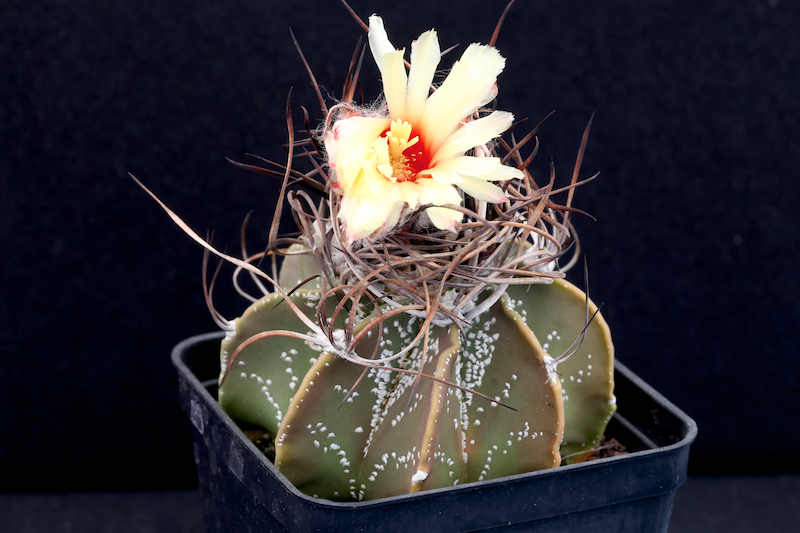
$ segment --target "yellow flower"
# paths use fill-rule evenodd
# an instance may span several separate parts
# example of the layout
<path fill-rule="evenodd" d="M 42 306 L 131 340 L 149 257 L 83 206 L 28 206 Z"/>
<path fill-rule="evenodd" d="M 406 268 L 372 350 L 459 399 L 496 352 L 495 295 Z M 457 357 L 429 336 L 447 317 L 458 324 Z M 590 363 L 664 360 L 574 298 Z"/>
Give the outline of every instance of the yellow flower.
<path fill-rule="evenodd" d="M 433 30 L 423 33 L 412 45 L 409 72 L 404 65 L 404 50 L 395 49 L 388 38 L 381 18 L 374 14 L 370 19 L 369 46 L 381 73 L 388 114 L 350 107 L 334 111 L 337 119 L 326 131 L 324 137 L 332 185 L 342 195 L 338 218 L 344 221 L 348 243 L 366 237 L 379 235 L 393 228 L 403 214 L 429 204 L 435 206 L 460 205 L 462 200 L 460 190 L 476 199 L 492 203 L 502 202 L 507 198 L 502 190 L 491 182 L 522 177 L 522 171 L 502 164 L 499 158 L 490 156 L 486 144 L 509 128 L 513 120 L 512 113 L 500 111 L 475 119 L 474 113 L 495 98 L 497 92 L 496 77 L 505 67 L 505 60 L 493 46 L 470 44 L 439 88 L 430 94 L 430 87 L 440 59 L 440 50 L 437 33 Z M 438 229 L 454 230 L 460 227 L 463 213 L 444 207 L 433 207 L 425 210 L 431 221 Z M 466 152 L 473 149 L 475 155 L 467 156 Z"/>

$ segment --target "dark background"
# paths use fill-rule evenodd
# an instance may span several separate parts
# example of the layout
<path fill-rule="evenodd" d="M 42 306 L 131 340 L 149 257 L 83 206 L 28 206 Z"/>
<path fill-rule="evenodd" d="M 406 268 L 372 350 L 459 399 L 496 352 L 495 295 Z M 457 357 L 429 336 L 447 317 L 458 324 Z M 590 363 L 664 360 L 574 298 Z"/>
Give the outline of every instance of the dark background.
<path fill-rule="evenodd" d="M 215 243 L 236 252 L 240 223 L 251 208 L 250 249 L 264 246 L 277 188 L 273 180 L 232 167 L 224 157 L 245 160 L 248 152 L 283 161 L 285 154 L 284 106 L 292 85 L 292 109 L 299 123 L 301 103 L 319 120 L 319 106 L 288 32 L 291 26 L 325 91 L 339 95 L 349 59 L 362 31 L 337 0 L 296 2 L 208 0 L 107 1 L 6 0 L 0 10 L 0 488 L 6 492 L 182 488 L 195 484 L 188 422 L 178 406 L 169 349 L 184 337 L 215 329 L 202 299 L 199 250 L 126 174 L 132 171 L 201 234 L 215 229 Z M 619 358 L 698 421 L 700 434 L 691 451 L 690 474 L 798 472 L 800 376 L 796 350 L 800 344 L 797 261 L 800 152 L 796 130 L 800 124 L 800 3 L 786 0 L 642 1 L 518 0 L 496 44 L 508 59 L 497 106 L 534 122 L 557 110 L 540 134 L 542 147 L 532 169 L 541 177 L 553 157 L 563 185 L 568 180 L 584 126 L 597 111 L 582 176 L 600 171 L 599 179 L 577 192 L 576 205 L 597 218 L 577 220 L 590 271 L 592 291 L 612 328 Z M 352 0 L 351 5 L 363 18 L 376 11 L 384 17 L 391 40 L 398 48 L 433 26 L 444 46 L 488 40 L 506 0 L 377 2 Z M 229 319 L 245 307 L 227 284 L 220 284 L 215 301 Z M 378 94 L 377 70 L 367 55 L 363 77 L 368 99 Z"/>

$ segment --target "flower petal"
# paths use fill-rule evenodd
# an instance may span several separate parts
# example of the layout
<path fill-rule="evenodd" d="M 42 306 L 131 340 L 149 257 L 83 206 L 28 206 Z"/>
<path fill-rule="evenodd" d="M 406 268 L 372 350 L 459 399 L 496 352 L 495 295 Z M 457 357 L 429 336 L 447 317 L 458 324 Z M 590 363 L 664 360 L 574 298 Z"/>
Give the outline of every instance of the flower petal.
<path fill-rule="evenodd" d="M 430 87 L 441 57 L 440 48 L 437 33 L 433 30 L 429 30 L 421 35 L 412 45 L 406 100 L 405 120 L 413 124 L 417 123 L 421 115 L 430 92 Z"/>
<path fill-rule="evenodd" d="M 496 157 L 484 157 L 460 156 L 450 158 L 440 162 L 430 171 L 454 172 L 462 176 L 471 176 L 490 181 L 505 180 L 517 178 L 521 178 L 523 174 L 520 170 L 514 167 L 503 165 L 500 158 Z"/>
<path fill-rule="evenodd" d="M 470 121 L 453 132 L 443 143 L 432 157 L 431 164 L 435 164 L 442 159 L 455 155 L 461 155 L 478 145 L 484 144 L 497 137 L 509 128 L 513 122 L 513 114 L 503 111 L 494 111 L 489 115 Z"/>
<path fill-rule="evenodd" d="M 373 14 L 369 19 L 370 23 L 368 37 L 371 52 L 376 63 L 379 68 L 384 87 L 384 92 L 391 116 L 398 117 L 404 115 L 406 94 L 407 76 L 403 59 L 404 49 L 398 51 L 390 42 L 384 26 L 382 18 Z"/>
<path fill-rule="evenodd" d="M 454 186 L 441 183 L 434 179 L 425 177 L 421 177 L 415 182 L 420 188 L 420 196 L 419 200 L 420 204 L 428 204 L 439 205 L 451 204 L 460 205 L 462 199 L 460 194 Z"/>
<path fill-rule="evenodd" d="M 461 120 L 475 111 L 480 106 L 488 102 L 488 98 L 496 94 L 496 77 L 505 67 L 505 60 L 495 48 L 474 43 L 467 48 L 459 61 L 454 64 L 449 74 L 441 86 L 428 98 L 421 120 L 421 125 L 424 130 L 426 147 L 432 152 L 436 151 L 458 126 Z"/>
<path fill-rule="evenodd" d="M 413 209 L 416 209 L 419 205 L 420 188 L 415 182 L 401 182 L 395 184 L 396 186 L 392 189 L 391 196 L 392 200 L 403 202 Z"/>
<path fill-rule="evenodd" d="M 348 244 L 358 239 L 367 237 L 382 228 L 392 228 L 397 222 L 404 204 L 401 200 L 393 202 L 385 195 L 365 194 L 343 199 L 338 218 L 345 220 Z"/>
<path fill-rule="evenodd" d="M 391 119 L 354 116 L 346 119 L 336 121 L 326 134 L 324 141 L 328 158 L 331 165 L 339 164 L 343 158 L 347 157 L 359 146 L 369 147 L 390 125 Z"/>
<path fill-rule="evenodd" d="M 382 59 L 383 55 L 396 51 L 396 49 L 389 40 L 384 25 L 382 18 L 374 14 L 369 17 L 369 25 L 368 38 L 370 49 L 376 64 L 381 68 Z"/>
<path fill-rule="evenodd" d="M 380 67 L 385 96 L 390 115 L 394 118 L 401 118 L 405 116 L 406 100 L 406 94 L 408 79 L 403 58 L 404 50 L 401 50 L 384 54 L 381 61 Z"/>
<path fill-rule="evenodd" d="M 439 183 L 449 185 L 463 182 L 463 180 L 459 174 L 451 169 L 440 166 L 422 171 L 417 175 L 422 176 L 429 175 Z"/>
<path fill-rule="evenodd" d="M 430 207 L 425 211 L 433 224 L 439 229 L 453 231 L 455 231 L 460 228 L 460 224 L 463 218 L 463 213 L 452 209 L 439 207 Z"/>
<path fill-rule="evenodd" d="M 328 158 L 329 167 L 334 171 L 333 181 L 346 190 L 354 184 L 368 154 L 368 150 L 372 144 L 390 124 L 390 119 L 384 119 L 356 116 L 336 121 L 325 136 L 324 142 Z"/>
<path fill-rule="evenodd" d="M 493 203 L 499 203 L 505 201 L 507 198 L 504 192 L 497 186 L 485 180 L 470 176 L 464 176 L 464 182 L 459 184 L 459 187 L 475 199 Z"/>

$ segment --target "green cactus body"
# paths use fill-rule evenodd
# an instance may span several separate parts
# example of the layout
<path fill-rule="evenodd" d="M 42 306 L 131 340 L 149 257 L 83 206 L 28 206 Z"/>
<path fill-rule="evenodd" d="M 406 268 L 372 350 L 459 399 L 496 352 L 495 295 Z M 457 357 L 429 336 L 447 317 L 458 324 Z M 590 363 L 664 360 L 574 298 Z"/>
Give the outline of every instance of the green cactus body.
<path fill-rule="evenodd" d="M 424 361 L 421 343 L 407 354 L 375 368 L 363 367 L 296 338 L 274 337 L 258 341 L 240 351 L 220 389 L 220 404 L 234 419 L 261 426 L 275 437 L 275 464 L 298 489 L 310 495 L 335 500 L 372 499 L 554 467 L 562 463 L 562 454 L 573 460 L 582 458 L 596 443 L 613 411 L 612 351 L 607 327 L 598 315 L 590 326 L 584 343 L 573 357 L 558 366 L 556 375 L 548 353 L 561 354 L 580 333 L 584 325 L 585 297 L 573 286 L 557 279 L 552 285 L 510 286 L 507 294 L 460 331 L 455 325 L 430 327 Z M 272 294 L 253 304 L 236 323 L 236 334 L 222 346 L 223 371 L 236 347 L 255 333 L 271 330 L 309 331 L 286 304 L 274 307 L 281 297 Z M 371 328 L 355 349 L 362 358 L 386 358 L 404 349 L 420 330 L 422 319 L 409 315 L 397 315 L 376 326 L 374 314 L 360 321 L 353 333 Z M 290 296 L 302 311 L 313 318 L 320 290 L 302 288 Z M 464 388 L 388 369 L 418 371 Z"/>
<path fill-rule="evenodd" d="M 565 464 L 579 462 L 589 457 L 602 437 L 608 422 L 616 409 L 616 400 L 614 394 L 614 349 L 609 328 L 601 314 L 597 313 L 587 328 L 585 337 L 578 350 L 568 359 L 558 365 L 557 369 L 563 392 L 566 426 L 561 451 Z M 586 295 L 578 288 L 563 280 L 555 280 L 549 285 L 508 286 L 507 292 L 515 308 L 524 318 L 528 327 L 540 338 L 547 352 L 555 356 L 565 352 L 580 335 L 583 328 L 586 308 Z M 589 300 L 590 317 L 597 310 L 597 306 Z"/>
<path fill-rule="evenodd" d="M 261 426 L 274 435 L 289 406 L 289 402 L 320 353 L 299 339 L 277 336 L 257 342 L 246 348 L 234 362 L 219 390 L 219 400 L 222 407 L 233 419 Z M 282 299 L 281 294 L 273 293 L 253 303 L 235 323 L 236 335 L 223 340 L 221 348 L 221 365 L 223 375 L 231 356 L 239 345 L 252 336 L 269 330 L 306 331 L 307 327 L 291 310 L 285 303 L 278 305 Z M 320 295 L 319 290 L 305 290 L 301 289 L 289 296 L 310 319 L 316 320 L 315 314 Z"/>

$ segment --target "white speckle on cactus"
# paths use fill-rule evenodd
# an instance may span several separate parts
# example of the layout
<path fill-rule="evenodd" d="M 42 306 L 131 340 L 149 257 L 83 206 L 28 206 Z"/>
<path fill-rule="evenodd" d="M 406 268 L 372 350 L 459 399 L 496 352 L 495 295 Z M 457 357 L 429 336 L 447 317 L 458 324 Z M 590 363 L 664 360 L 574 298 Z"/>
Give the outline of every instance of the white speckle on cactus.
<path fill-rule="evenodd" d="M 360 427 L 356 427 L 354 430 L 355 433 L 363 433 L 363 428 L 359 426 Z"/>
<path fill-rule="evenodd" d="M 420 483 L 424 481 L 428 476 L 428 473 L 421 470 L 417 470 L 415 474 L 413 475 L 411 479 L 412 483 Z"/>

